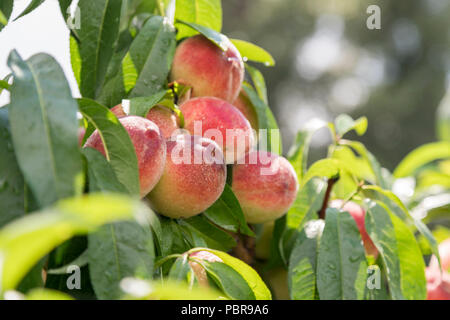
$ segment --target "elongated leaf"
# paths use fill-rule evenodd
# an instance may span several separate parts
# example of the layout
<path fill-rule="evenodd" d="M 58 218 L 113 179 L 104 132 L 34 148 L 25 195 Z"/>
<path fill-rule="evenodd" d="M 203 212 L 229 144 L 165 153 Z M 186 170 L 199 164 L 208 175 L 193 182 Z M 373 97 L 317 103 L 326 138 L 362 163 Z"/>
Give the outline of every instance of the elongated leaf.
<path fill-rule="evenodd" d="M 166 95 L 166 91 L 162 90 L 148 97 L 139 97 L 130 99 L 130 115 L 136 115 L 142 117 L 146 117 L 151 108 L 161 101 L 164 97 Z"/>
<path fill-rule="evenodd" d="M 179 29 L 180 25 L 184 25 L 194 30 L 199 32 L 215 44 L 224 51 L 226 51 L 230 45 L 230 41 L 228 37 L 223 34 L 212 29 L 195 23 L 184 21 L 180 19 L 177 19 L 177 26 Z"/>
<path fill-rule="evenodd" d="M 0 109 L 0 191 L 0 227 L 16 218 L 21 216 L 26 212 L 25 183 L 14 153 L 10 132 L 8 116 L 8 108 L 4 107 Z"/>
<path fill-rule="evenodd" d="M 384 265 L 387 271 L 387 275 L 389 284 L 389 289 L 392 299 L 425 299 L 426 295 L 425 264 L 418 244 L 409 228 L 395 215 L 391 213 L 384 207 L 376 202 L 372 202 L 369 207 L 366 217 L 365 222 L 367 232 L 379 251 Z"/>
<path fill-rule="evenodd" d="M 302 181 L 300 182 L 301 188 L 310 180 L 315 177 L 324 177 L 330 179 L 339 177 L 340 171 L 340 164 L 338 160 L 334 159 L 323 159 L 314 163 L 308 170 Z"/>
<path fill-rule="evenodd" d="M 9 56 L 8 63 L 14 74 L 14 82 L 11 88 L 11 103 L 9 109 L 9 114 L 12 138 L 17 159 L 26 180 L 38 202 L 42 206 L 49 205 L 60 199 L 72 196 L 80 191 L 82 175 L 81 158 L 78 147 L 78 133 L 77 106 L 61 68 L 53 58 L 45 54 L 38 54 L 25 61 L 21 59 L 17 52 L 13 51 Z"/>
<path fill-rule="evenodd" d="M 229 39 L 236 47 L 245 61 L 249 60 L 262 63 L 267 66 L 275 66 L 275 61 L 269 52 L 258 46 L 252 43 L 243 40 L 233 39 Z"/>
<path fill-rule="evenodd" d="M 235 270 L 230 266 L 224 263 L 218 262 L 209 262 L 205 261 L 202 263 L 206 266 L 206 270 L 208 274 L 229 298 L 239 300 L 255 300 L 256 298 L 254 293 L 247 282 L 242 276 L 242 275 Z"/>
<path fill-rule="evenodd" d="M 394 177 L 399 178 L 404 177 L 412 175 L 419 169 L 424 165 L 430 162 L 440 159 L 446 158 L 450 158 L 450 142 L 442 141 L 443 142 L 438 142 L 426 144 L 419 147 L 408 154 L 398 165 L 394 171 Z"/>
<path fill-rule="evenodd" d="M 80 0 L 78 4 L 80 9 L 81 27 L 77 32 L 80 40 L 79 46 L 81 61 L 81 73 L 80 77 L 81 81 L 80 90 L 83 97 L 90 98 L 96 98 L 104 81 L 108 65 L 112 57 L 114 50 L 114 45 L 118 37 L 120 16 L 122 4 L 122 0 L 98 0 L 94 1 L 88 0 Z"/>
<path fill-rule="evenodd" d="M 367 265 L 364 248 L 362 244 L 360 233 L 354 219 L 348 212 L 339 212 L 337 209 L 329 208 L 326 212 L 325 226 L 321 240 L 318 254 L 317 267 L 317 286 L 320 299 L 331 300 L 348 300 L 363 299 L 366 280 Z"/>
<path fill-rule="evenodd" d="M 231 189 L 227 183 L 221 196 L 211 207 L 206 210 L 204 214 L 206 217 L 217 225 L 227 230 L 235 232 L 240 232 L 249 236 L 254 236 L 254 232 L 251 230 L 246 222 L 245 217 L 243 213 L 239 203 L 236 197 Z"/>
<path fill-rule="evenodd" d="M 293 166 L 297 174 L 298 180 L 301 182 L 307 170 L 307 161 L 309 148 L 312 137 L 314 133 L 327 125 L 326 122 L 317 118 L 314 118 L 309 121 L 302 130 L 297 133 L 296 140 L 291 148 L 288 153 L 288 159 Z"/>
<path fill-rule="evenodd" d="M 149 226 L 142 226 L 134 221 L 128 221 L 124 222 L 118 222 L 100 227 L 98 231 L 89 235 L 89 244 L 88 248 L 89 256 L 89 271 L 92 283 L 96 294 L 99 299 L 117 299 L 121 297 L 120 282 L 123 278 L 131 276 L 138 276 L 144 278 L 150 278 L 153 273 L 154 251 L 151 231 Z"/>
<path fill-rule="evenodd" d="M 32 0 L 29 4 L 17 18 L 14 19 L 14 21 L 15 21 L 28 14 L 35 10 L 38 7 L 46 0 Z"/>
<path fill-rule="evenodd" d="M 13 8 L 13 4 L 14 0 L 2 0 L 0 3 L 0 32 L 6 24 L 7 24 L 12 12 Z"/>
<path fill-rule="evenodd" d="M 369 198 L 382 201 L 389 209 L 405 222 L 413 222 L 418 231 L 422 234 L 428 243 L 433 253 L 438 259 L 440 263 L 440 257 L 438 248 L 438 244 L 431 232 L 425 224 L 418 218 L 411 215 L 409 211 L 399 198 L 391 191 L 383 189 L 377 186 L 363 186 L 363 191 L 365 195 Z"/>
<path fill-rule="evenodd" d="M 322 205 L 325 194 L 327 183 L 321 180 L 315 179 L 311 179 L 298 193 L 294 203 L 286 215 L 286 225 L 280 243 L 280 251 L 281 257 L 286 264 L 288 264 L 288 259 L 294 246 L 297 237 L 306 222 L 311 219 L 314 219 Z"/>
<path fill-rule="evenodd" d="M 131 219 L 135 217 L 143 219 L 142 215 L 147 214 L 148 210 L 138 202 L 120 194 L 89 194 L 91 195 L 76 198 L 63 200 L 59 202 L 52 208 L 17 219 L 0 230 L 0 292 L 14 288 L 31 267 L 35 265 L 39 259 L 48 253 L 54 248 L 75 235 L 89 232 L 103 224 L 115 221 Z"/>
<path fill-rule="evenodd" d="M 145 96 L 149 96 L 158 92 L 165 88 L 167 81 L 167 77 L 171 66 L 176 44 L 175 37 L 175 29 L 170 24 L 166 23 L 163 17 L 154 16 L 147 20 L 147 21 L 142 29 L 131 45 L 129 53 L 132 62 L 138 74 L 135 85 L 129 97 Z"/>
<path fill-rule="evenodd" d="M 111 164 L 118 179 L 127 189 L 133 195 L 139 195 L 139 175 L 137 157 L 133 144 L 127 132 L 113 113 L 107 108 L 92 100 L 83 98 L 78 100 L 80 111 L 83 115 L 98 131 L 102 138 L 105 149 L 106 157 Z"/>
<path fill-rule="evenodd" d="M 202 216 L 197 216 L 184 220 L 178 220 L 179 225 L 187 228 L 197 236 L 201 238 L 203 242 L 203 245 L 206 245 L 211 248 L 226 251 L 228 251 L 236 245 L 234 238 L 224 231 L 211 224 L 209 221 Z M 198 247 L 198 243 L 194 245 Z"/>
<path fill-rule="evenodd" d="M 377 184 L 378 184 L 384 189 L 389 188 L 389 183 L 383 175 L 381 166 L 378 161 L 372 153 L 368 151 L 366 147 L 362 143 L 355 141 L 341 140 L 340 143 L 348 146 L 355 150 L 362 157 L 368 162 L 372 171 L 375 176 Z"/>
<path fill-rule="evenodd" d="M 268 105 L 263 102 L 255 91 L 252 87 L 245 83 L 244 83 L 242 87 L 248 96 L 255 109 L 257 113 L 259 129 L 259 150 L 267 150 L 272 152 L 276 154 L 282 154 L 282 145 L 281 136 L 276 120 L 273 115 Z M 266 135 L 261 129 L 267 130 Z"/>
<path fill-rule="evenodd" d="M 100 152 L 95 149 L 89 148 L 85 148 L 82 152 L 85 157 L 86 157 L 88 166 L 88 171 L 89 189 L 92 191 L 111 191 L 121 193 L 128 194 L 128 190 L 119 182 L 113 169 L 111 165 Z"/>
<path fill-rule="evenodd" d="M 268 100 L 266 83 L 265 82 L 264 77 L 261 72 L 257 69 L 247 64 L 245 64 L 246 71 L 247 71 L 250 76 L 258 94 L 258 95 L 263 102 L 267 105 L 268 105 Z"/>
<path fill-rule="evenodd" d="M 173 280 L 176 281 L 188 281 L 189 274 L 191 273 L 191 268 L 188 262 L 188 255 L 184 255 L 176 259 L 170 270 L 168 277 Z"/>
<path fill-rule="evenodd" d="M 227 254 L 228 253 L 207 248 L 196 248 L 195 251 L 201 251 L 205 250 L 210 252 L 221 258 L 224 263 L 232 268 L 240 274 L 245 280 L 248 284 L 252 290 L 257 300 L 270 300 L 272 297 L 270 291 L 262 280 L 258 273 L 252 268 L 248 265 L 242 261 Z"/>
<path fill-rule="evenodd" d="M 322 220 L 314 220 L 308 222 L 304 229 L 302 230 L 297 239 L 289 259 L 288 283 L 291 300 L 314 300 L 318 295 L 316 285 L 316 276 L 317 256 L 319 241 L 322 234 L 324 224 Z"/>
<path fill-rule="evenodd" d="M 342 114 L 337 117 L 335 121 L 335 127 L 337 135 L 340 137 L 344 136 L 346 133 L 354 129 L 356 133 L 361 136 L 362 135 L 366 132 L 367 128 L 368 122 L 366 117 L 362 117 L 356 120 L 345 114 Z"/>
<path fill-rule="evenodd" d="M 177 0 L 176 5 L 175 18 L 181 20 L 198 24 L 212 29 L 220 33 L 222 26 L 222 8 L 220 0 Z M 177 39 L 180 39 L 191 36 L 196 34 L 196 32 L 182 24 L 177 24 L 178 30 Z"/>

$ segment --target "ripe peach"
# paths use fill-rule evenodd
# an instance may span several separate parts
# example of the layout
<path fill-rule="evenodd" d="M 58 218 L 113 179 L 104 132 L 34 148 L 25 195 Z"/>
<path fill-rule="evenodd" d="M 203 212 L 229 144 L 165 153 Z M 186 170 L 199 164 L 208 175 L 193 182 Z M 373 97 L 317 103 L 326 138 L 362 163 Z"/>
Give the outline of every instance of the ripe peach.
<path fill-rule="evenodd" d="M 253 151 L 245 155 L 245 164 L 237 164 L 233 166 L 232 179 L 232 188 L 240 204 L 248 223 L 263 223 L 275 220 L 287 212 L 293 203 L 296 197 L 299 188 L 296 174 L 291 164 L 285 158 L 269 152 L 261 151 Z"/>
<path fill-rule="evenodd" d="M 233 163 L 243 158 L 246 153 L 252 148 L 255 142 L 254 133 L 249 122 L 241 112 L 235 107 L 226 101 L 213 97 L 201 97 L 189 100 L 181 105 L 180 109 L 184 117 L 184 128 L 192 134 L 199 135 L 212 139 L 221 147 L 225 155 L 225 159 L 228 164 Z"/>
<path fill-rule="evenodd" d="M 189 261 L 189 264 L 194 273 L 195 276 L 200 286 L 207 287 L 209 287 L 209 283 L 206 271 L 203 267 L 196 262 L 192 261 Z M 223 260 L 214 254 L 209 252 L 210 251 L 201 250 L 203 251 L 198 251 L 194 252 L 189 255 L 190 257 L 209 262 L 223 262 Z"/>
<path fill-rule="evenodd" d="M 242 58 L 239 52 L 233 44 L 228 40 L 223 40 L 227 50 L 224 51 L 215 44 L 202 35 L 197 35 L 181 42 L 175 51 L 170 78 L 171 80 L 189 84 L 193 88 L 192 97 L 208 96 L 212 96 L 220 98 L 232 103 L 238 96 L 244 77 L 244 66 Z"/>
<path fill-rule="evenodd" d="M 170 138 L 173 133 L 180 127 L 177 122 L 177 118 L 173 112 L 169 108 L 163 107 L 165 106 L 156 105 L 149 111 L 146 117 L 149 121 L 150 120 L 156 124 L 160 130 L 164 138 L 166 139 Z M 119 118 L 127 116 L 123 109 L 122 105 L 120 104 L 112 108 L 111 107 L 111 111 Z"/>
<path fill-rule="evenodd" d="M 365 216 L 366 212 L 362 207 L 351 201 L 347 201 L 341 210 L 349 212 L 354 219 L 360 232 L 363 243 L 367 254 L 376 257 L 378 256 L 378 251 L 375 245 L 369 236 L 365 228 Z M 343 201 L 341 200 L 332 200 L 329 206 L 333 208 L 341 208 Z"/>
<path fill-rule="evenodd" d="M 449 238 L 440 243 L 438 248 L 441 261 L 441 265 L 443 270 L 449 272 L 450 270 L 450 238 Z M 437 258 L 433 255 L 430 261 L 430 266 L 433 267 L 438 268 L 438 262 Z"/>
<path fill-rule="evenodd" d="M 250 123 L 252 128 L 257 131 L 259 127 L 258 124 L 258 119 L 256 111 L 245 91 L 242 88 L 238 97 L 234 102 L 233 104 L 236 108 L 242 112 L 242 113 Z"/>
<path fill-rule="evenodd" d="M 226 166 L 224 163 L 223 154 L 220 148 L 214 141 L 197 136 L 184 135 L 180 135 L 175 138 L 167 140 L 167 150 L 166 163 L 163 174 L 159 182 L 147 197 L 154 210 L 163 215 L 172 218 L 188 218 L 201 213 L 213 204 L 220 196 L 225 186 L 226 178 Z"/>
<path fill-rule="evenodd" d="M 164 170 L 166 155 L 166 145 L 165 140 L 162 136 L 158 127 L 151 121 L 141 117 L 133 116 L 129 116 L 118 119 L 127 131 L 131 139 L 135 149 L 138 161 L 140 186 L 140 196 L 143 197 L 151 191 L 159 180 Z M 100 135 L 96 129 L 86 142 L 85 147 L 91 147 L 96 149 L 105 155 L 105 149 Z"/>
<path fill-rule="evenodd" d="M 439 269 L 431 266 L 426 268 L 427 290 L 427 300 L 450 300 L 450 273 L 443 271 L 441 275 Z"/>

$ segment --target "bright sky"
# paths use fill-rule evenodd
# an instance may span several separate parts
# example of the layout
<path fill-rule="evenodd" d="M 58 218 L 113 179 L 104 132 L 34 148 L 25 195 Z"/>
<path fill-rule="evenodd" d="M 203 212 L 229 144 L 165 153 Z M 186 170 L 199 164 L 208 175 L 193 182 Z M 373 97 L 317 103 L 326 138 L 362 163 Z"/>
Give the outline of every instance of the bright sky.
<path fill-rule="evenodd" d="M 43 52 L 52 55 L 59 62 L 63 69 L 71 87 L 74 97 L 79 95 L 77 84 L 71 69 L 69 50 L 69 31 L 60 12 L 58 0 L 47 0 L 37 9 L 28 15 L 20 19 L 15 22 L 11 22 L 0 32 L 0 78 L 2 79 L 11 72 L 6 63 L 11 50 L 16 49 L 25 60 L 34 54 Z M 32 0 L 14 0 L 15 6 L 12 15 L 11 21 L 21 13 Z M 6 90 L 0 95 L 0 106 L 9 103 L 9 95 Z"/>

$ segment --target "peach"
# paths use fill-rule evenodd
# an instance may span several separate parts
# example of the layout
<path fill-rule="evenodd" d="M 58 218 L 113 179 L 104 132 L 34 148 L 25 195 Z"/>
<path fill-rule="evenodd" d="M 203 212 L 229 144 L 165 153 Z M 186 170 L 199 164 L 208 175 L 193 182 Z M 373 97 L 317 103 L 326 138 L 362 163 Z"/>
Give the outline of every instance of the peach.
<path fill-rule="evenodd" d="M 225 51 L 202 35 L 197 35 L 181 42 L 175 52 L 170 77 L 171 81 L 175 81 L 185 83 L 192 87 L 192 97 L 208 96 L 212 96 L 220 98 L 232 103 L 238 96 L 244 77 L 244 64 L 241 56 L 239 52 L 236 48 L 228 39 L 224 39 L 223 44 Z"/>
<path fill-rule="evenodd" d="M 258 119 L 256 111 L 249 98 L 245 91 L 242 88 L 238 97 L 234 102 L 233 105 L 244 115 L 251 125 L 251 126 L 254 130 L 258 130 L 259 126 L 258 125 Z"/>
<path fill-rule="evenodd" d="M 189 264 L 194 273 L 195 276 L 200 286 L 207 287 L 209 287 L 209 283 L 207 274 L 205 269 L 200 265 L 196 262 L 193 261 L 189 261 Z M 189 255 L 190 257 L 209 262 L 223 262 L 223 260 L 214 254 L 209 252 L 210 251 L 201 250 L 203 251 L 198 251 L 194 252 Z"/>
<path fill-rule="evenodd" d="M 375 259 L 378 255 L 378 251 L 375 245 L 369 236 L 366 230 L 365 225 L 365 216 L 366 212 L 362 207 L 351 201 L 345 203 L 341 211 L 347 211 L 354 219 L 360 232 L 361 236 L 365 249 L 366 253 L 375 257 Z M 340 209 L 343 203 L 343 200 L 332 200 L 329 206 L 332 208 L 336 208 Z"/>
<path fill-rule="evenodd" d="M 443 270 L 449 272 L 450 270 L 450 238 L 447 239 L 440 243 L 438 248 L 441 261 L 441 265 Z M 431 267 L 438 268 L 438 262 L 437 258 L 433 255 L 430 261 L 430 265 Z"/>
<path fill-rule="evenodd" d="M 179 135 L 173 139 L 166 140 L 167 148 L 166 163 L 163 174 L 159 182 L 147 197 L 153 209 L 157 212 L 165 216 L 172 218 L 188 218 L 199 214 L 211 206 L 220 196 L 225 186 L 226 180 L 226 166 L 224 163 L 223 154 L 220 148 L 214 141 L 197 136 L 183 135 Z"/>
<path fill-rule="evenodd" d="M 78 143 L 81 148 L 82 144 L 86 131 L 87 130 L 83 127 L 79 127 L 78 130 Z"/>
<path fill-rule="evenodd" d="M 430 266 L 430 267 L 426 268 L 427 290 L 427 300 L 450 300 L 450 274 L 445 271 L 441 274 L 438 268 L 436 268 Z"/>
<path fill-rule="evenodd" d="M 295 171 L 289 161 L 282 157 L 272 153 L 263 151 L 253 151 L 245 155 L 245 164 L 237 164 L 233 166 L 232 179 L 232 188 L 240 204 L 248 223 L 263 223 L 272 221 L 284 215 L 295 201 L 299 186 Z"/>
<path fill-rule="evenodd" d="M 146 117 L 149 121 L 150 120 L 156 124 L 160 130 L 164 138 L 167 139 L 171 137 L 174 132 L 180 128 L 178 124 L 177 118 L 175 114 L 168 107 L 157 105 L 151 108 Z M 127 116 L 123 109 L 122 105 L 120 104 L 112 108 L 111 107 L 111 111 L 119 118 Z"/>
<path fill-rule="evenodd" d="M 154 187 L 162 176 L 165 164 L 166 154 L 166 146 L 165 139 L 163 138 L 159 129 L 152 121 L 141 117 L 133 116 L 129 116 L 118 119 L 129 134 L 135 149 L 138 161 L 140 188 L 140 196 L 143 197 L 149 193 Z M 91 147 L 96 149 L 106 156 L 105 149 L 100 135 L 96 129 L 86 142 L 85 147 Z"/>
<path fill-rule="evenodd" d="M 223 150 L 227 164 L 236 162 L 243 158 L 248 151 L 252 148 L 255 143 L 255 138 L 254 133 L 249 122 L 241 112 L 235 107 L 226 101 L 213 97 L 201 97 L 188 100 L 180 108 L 183 115 L 185 124 L 184 129 L 188 130 L 191 134 L 198 135 L 214 140 Z"/>

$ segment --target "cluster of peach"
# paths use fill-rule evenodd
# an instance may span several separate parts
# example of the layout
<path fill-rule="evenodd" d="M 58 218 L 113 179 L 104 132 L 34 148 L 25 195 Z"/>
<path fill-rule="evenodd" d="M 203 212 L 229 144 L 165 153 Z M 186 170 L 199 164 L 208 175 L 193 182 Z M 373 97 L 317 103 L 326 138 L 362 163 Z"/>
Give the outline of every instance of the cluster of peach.
<path fill-rule="evenodd" d="M 209 208 L 222 195 L 227 179 L 227 164 L 232 166 L 232 188 L 242 208 L 248 223 L 262 223 L 276 219 L 286 213 L 295 200 L 298 189 L 298 183 L 295 171 L 289 162 L 284 158 L 275 154 L 256 150 L 257 116 L 242 88 L 245 70 L 241 55 L 230 41 L 225 51 L 202 35 L 198 35 L 182 41 L 176 50 L 170 76 L 171 80 L 186 84 L 191 88 L 191 95 L 181 103 L 180 109 L 184 119 L 184 125 L 181 131 L 179 118 L 169 109 L 161 105 L 154 106 L 145 118 L 127 115 L 120 104 L 111 109 L 128 133 L 134 145 L 138 160 L 141 197 L 146 197 L 154 210 L 158 213 L 171 218 L 187 218 L 199 214 Z M 99 134 L 96 130 L 87 140 L 85 146 L 94 148 L 105 154 L 103 143 Z M 181 151 L 192 159 L 199 155 L 201 162 L 188 162 L 180 161 L 177 153 Z M 207 132 L 212 129 L 218 131 L 224 139 L 207 136 Z M 215 161 L 209 161 L 203 156 L 207 151 L 214 156 Z M 199 121 L 201 125 L 200 133 L 195 132 L 194 127 Z M 244 142 L 242 149 L 238 145 L 242 138 Z"/>

